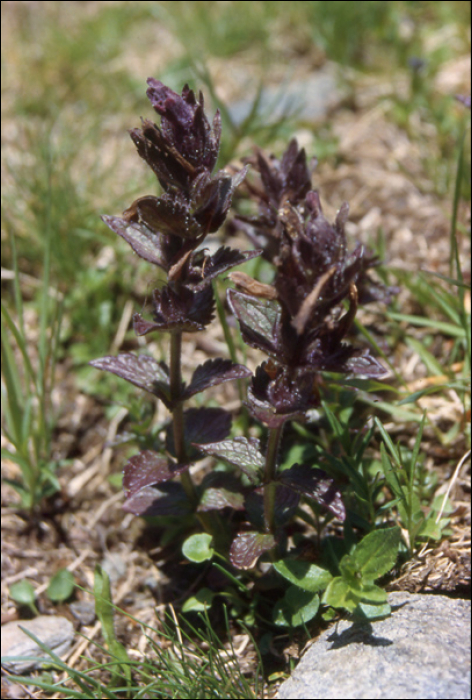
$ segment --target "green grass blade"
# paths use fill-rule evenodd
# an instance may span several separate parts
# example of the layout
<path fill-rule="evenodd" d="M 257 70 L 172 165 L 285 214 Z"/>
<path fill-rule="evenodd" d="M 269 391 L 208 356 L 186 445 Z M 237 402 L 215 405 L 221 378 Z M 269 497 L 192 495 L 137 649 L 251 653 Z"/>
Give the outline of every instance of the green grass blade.
<path fill-rule="evenodd" d="M 131 670 L 129 666 L 131 662 L 125 648 L 117 639 L 114 627 L 113 607 L 111 600 L 111 591 L 109 578 L 106 572 L 98 565 L 95 567 L 95 578 L 94 589 L 96 612 L 97 616 L 101 623 L 102 627 L 103 635 L 107 643 L 110 652 L 119 662 L 119 666 L 129 684 L 131 681 Z M 112 677 L 112 683 L 115 687 L 119 680 L 117 672 Z"/>
<path fill-rule="evenodd" d="M 15 446 L 21 444 L 22 438 L 22 407 L 26 400 L 23 394 L 20 380 L 15 359 L 11 345 L 8 341 L 7 333 L 2 317 L 0 321 L 1 333 L 1 350 L 2 372 L 4 383 L 4 388 L 2 385 L 2 393 L 5 399 L 2 403 L 6 421 Z"/>
<path fill-rule="evenodd" d="M 2 327 L 2 340 L 4 336 L 3 322 L 4 322 L 13 336 L 20 351 L 23 359 L 25 369 L 27 373 L 28 379 L 34 382 L 35 374 L 29 356 L 26 341 L 26 336 L 17 327 L 6 307 L 2 301 L 1 305 Z M 16 367 L 17 362 L 15 364 Z"/>
<path fill-rule="evenodd" d="M 457 230 L 457 217 L 460 201 L 464 167 L 464 146 L 466 134 L 466 130 L 464 129 L 460 140 L 454 192 L 451 223 L 450 244 L 450 253 L 449 268 L 451 278 L 454 274 L 454 263 L 456 267 L 456 275 L 461 283 L 463 282 L 462 273 L 460 263 L 456 232 Z"/>
<path fill-rule="evenodd" d="M 395 446 L 393 442 L 379 419 L 376 416 L 374 420 L 377 426 L 388 449 L 394 461 L 396 466 L 400 469 L 402 468 L 401 456 L 398 450 Z"/>
<path fill-rule="evenodd" d="M 439 273 L 427 270 L 422 270 L 421 273 L 423 275 L 428 275 L 433 276 L 446 282 L 454 286 L 459 287 L 466 289 L 470 289 L 472 285 L 462 282 L 457 279 L 443 275 Z"/>
<path fill-rule="evenodd" d="M 409 476 L 409 484 L 410 492 L 413 493 L 414 485 L 414 480 L 417 469 L 416 469 L 424 428 L 426 420 L 426 411 L 423 415 L 423 418 L 419 426 L 418 432 L 413 449 L 410 461 Z"/>
<path fill-rule="evenodd" d="M 407 345 L 417 353 L 420 357 L 430 375 L 439 376 L 446 375 L 447 369 L 443 367 L 433 354 L 428 351 L 423 342 L 412 337 L 407 337 L 406 340 Z"/>
<path fill-rule="evenodd" d="M 387 316 L 393 320 L 402 321 L 414 326 L 430 328 L 437 332 L 443 333 L 450 336 L 455 337 L 463 338 L 465 334 L 463 328 L 453 324 L 423 317 L 393 312 L 387 312 Z"/>

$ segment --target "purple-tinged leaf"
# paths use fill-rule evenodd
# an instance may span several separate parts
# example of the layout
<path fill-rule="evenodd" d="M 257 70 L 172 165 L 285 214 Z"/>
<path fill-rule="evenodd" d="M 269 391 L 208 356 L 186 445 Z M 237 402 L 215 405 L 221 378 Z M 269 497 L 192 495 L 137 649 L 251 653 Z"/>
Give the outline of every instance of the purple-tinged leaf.
<path fill-rule="evenodd" d="M 261 472 L 265 463 L 264 457 L 259 448 L 261 443 L 255 438 L 236 437 L 232 440 L 225 440 L 202 445 L 200 444 L 194 445 L 199 449 L 207 454 L 218 457 L 239 468 L 245 473 L 253 484 L 260 484 Z"/>
<path fill-rule="evenodd" d="M 168 371 L 165 365 L 146 355 L 137 356 L 131 353 L 123 353 L 115 357 L 113 356 L 107 356 L 92 361 L 88 363 L 96 368 L 110 372 L 122 378 L 140 388 L 153 394 L 163 401 L 168 408 L 171 404 Z"/>
<path fill-rule="evenodd" d="M 143 487 L 160 483 L 167 481 L 189 468 L 190 463 L 179 465 L 153 451 L 145 450 L 130 458 L 124 468 L 123 477 L 123 489 L 127 498 L 140 491 Z"/>
<path fill-rule="evenodd" d="M 280 482 L 301 494 L 314 499 L 319 505 L 333 513 L 340 521 L 344 521 L 346 516 L 345 508 L 340 491 L 335 485 L 334 481 L 322 470 L 310 466 L 306 464 L 299 465 L 295 464 L 289 469 L 281 472 L 279 478 Z"/>
<path fill-rule="evenodd" d="M 135 332 L 139 335 L 143 335 L 155 330 L 175 332 L 194 332 L 204 330 L 205 326 L 210 323 L 213 317 L 214 303 L 214 298 L 211 285 L 197 292 L 184 286 L 177 291 L 170 285 L 166 285 L 161 289 L 155 289 L 153 293 L 154 317 L 154 323 L 145 321 L 139 314 L 135 314 L 133 318 Z"/>
<path fill-rule="evenodd" d="M 171 236 L 177 236 L 184 239 L 195 239 L 200 237 L 204 232 L 200 224 L 191 214 L 189 202 L 181 195 L 166 193 L 159 198 L 152 196 L 143 197 L 138 201 L 137 210 L 139 217 L 139 221 L 152 231 L 158 232 L 161 234 Z"/>
<path fill-rule="evenodd" d="M 229 433 L 231 429 L 231 415 L 223 409 L 219 408 L 191 408 L 184 412 L 185 430 L 185 437 L 186 441 L 189 445 L 193 443 L 201 443 L 205 444 L 216 441 L 223 440 Z"/>
<path fill-rule="evenodd" d="M 238 534 L 232 543 L 229 554 L 231 563 L 238 569 L 249 569 L 254 567 L 259 557 L 265 552 L 271 549 L 276 544 L 276 540 L 272 534 L 265 534 L 257 532 L 246 532 Z"/>
<path fill-rule="evenodd" d="M 231 204 L 232 196 L 234 189 L 233 178 L 224 171 L 219 171 L 214 178 L 210 178 L 208 173 L 204 172 L 199 174 L 193 183 L 192 192 L 193 216 L 202 228 L 205 233 L 211 233 L 215 232 L 220 228 L 224 221 Z"/>
<path fill-rule="evenodd" d="M 245 497 L 244 490 L 239 480 L 233 474 L 218 472 L 212 472 L 205 477 L 200 487 L 203 494 L 197 510 L 200 512 L 205 512 L 213 510 L 221 510 L 228 507 L 234 510 L 244 510 L 244 501 Z"/>
<path fill-rule="evenodd" d="M 362 355 L 354 356 L 347 361 L 346 364 L 347 371 L 356 375 L 361 375 L 370 378 L 376 378 L 384 376 L 388 374 L 388 370 L 375 358 L 366 350 Z"/>
<path fill-rule="evenodd" d="M 261 251 L 257 250 L 244 252 L 226 247 L 222 247 L 217 250 L 215 254 L 210 257 L 206 256 L 200 273 L 204 280 L 193 288 L 197 290 L 201 288 L 211 280 L 230 269 L 260 255 Z M 195 264 L 193 269 L 198 270 Z"/>
<path fill-rule="evenodd" d="M 136 335 L 140 336 L 145 335 L 153 331 L 182 332 L 192 333 L 201 331 L 205 329 L 204 325 L 188 320 L 161 322 L 155 323 L 147 321 L 139 314 L 133 314 L 133 327 Z"/>
<path fill-rule="evenodd" d="M 146 486 L 127 499 L 123 505 L 123 510 L 132 513 L 137 516 L 172 516 L 182 518 L 188 515 L 192 512 L 192 507 L 188 500 L 181 484 L 173 482 L 167 482 L 158 487 Z"/>
<path fill-rule="evenodd" d="M 291 520 L 298 506 L 301 497 L 290 488 L 277 484 L 276 490 L 275 509 L 275 522 L 277 527 L 281 526 Z"/>
<path fill-rule="evenodd" d="M 222 440 L 228 435 L 231 429 L 231 415 L 223 409 L 217 408 L 192 408 L 184 411 L 184 440 L 186 451 L 192 455 L 192 446 L 198 445 L 198 449 L 200 449 L 200 443 L 205 444 Z M 173 430 L 171 425 L 167 428 L 166 443 L 166 447 L 169 453 L 175 455 Z"/>
<path fill-rule="evenodd" d="M 227 295 L 228 302 L 239 323 L 244 342 L 252 347 L 257 348 L 270 355 L 277 355 L 278 343 L 278 330 L 280 322 L 280 305 L 275 301 L 264 300 L 229 288 Z"/>
<path fill-rule="evenodd" d="M 276 527 L 282 527 L 292 518 L 298 506 L 300 498 L 299 494 L 290 488 L 282 485 L 279 482 L 276 486 L 276 493 L 274 511 L 275 521 Z M 249 493 L 245 503 L 247 513 L 250 521 L 253 526 L 263 530 L 264 523 L 264 489 L 265 485 L 254 490 Z"/>
<path fill-rule="evenodd" d="M 122 237 L 140 257 L 155 265 L 156 265 L 167 271 L 168 267 L 168 262 L 167 258 L 160 235 L 152 232 L 143 224 L 128 221 L 122 218 L 114 216 L 102 216 L 102 220 L 116 233 Z"/>
<path fill-rule="evenodd" d="M 193 374 L 191 382 L 184 392 L 183 398 L 187 399 L 211 386 L 215 386 L 228 381 L 245 378 L 251 375 L 251 371 L 242 365 L 234 364 L 228 359 L 217 358 L 208 360 L 203 364 L 198 366 Z"/>
<path fill-rule="evenodd" d="M 142 129 L 135 128 L 130 130 L 130 136 L 136 147 L 139 155 L 151 168 L 165 191 L 170 190 L 189 192 L 192 178 L 196 175 L 194 166 L 185 159 L 154 123 L 146 119 L 142 119 Z"/>
<path fill-rule="evenodd" d="M 255 408 L 261 408 L 265 405 L 271 406 L 278 416 L 287 416 L 294 420 L 296 415 L 302 415 L 309 409 L 318 406 L 320 401 L 315 382 L 316 368 L 304 367 L 299 369 L 287 367 L 270 359 L 257 368 L 248 392 L 248 400 L 255 403 Z"/>
<path fill-rule="evenodd" d="M 280 428 L 286 421 L 290 420 L 305 421 L 305 414 L 301 411 L 282 413 L 277 413 L 276 408 L 267 401 L 261 400 L 254 396 L 252 387 L 248 388 L 248 399 L 245 403 L 253 417 L 257 420 L 263 423 L 270 428 Z"/>

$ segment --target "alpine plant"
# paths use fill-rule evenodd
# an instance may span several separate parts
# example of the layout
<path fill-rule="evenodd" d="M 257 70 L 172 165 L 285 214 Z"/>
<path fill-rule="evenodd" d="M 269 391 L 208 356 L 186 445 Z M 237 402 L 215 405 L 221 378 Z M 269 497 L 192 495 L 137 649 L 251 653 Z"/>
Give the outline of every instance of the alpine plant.
<path fill-rule="evenodd" d="M 394 289 L 385 288 L 368 274 L 379 261 L 360 243 L 350 252 L 344 229 L 349 207 L 344 203 L 332 225 L 323 215 L 319 197 L 311 183 L 314 163 L 307 164 L 306 154 L 293 139 L 280 161 L 258 151 L 236 175 L 216 169 L 222 125 L 217 111 L 211 125 L 204 111 L 203 95 L 196 96 L 186 85 L 180 96 L 157 80 L 149 78 L 147 96 L 160 118 L 160 126 L 146 119 L 130 133 L 139 155 L 155 173 L 163 192 L 160 197 L 149 195 L 135 200 L 120 217 L 103 216 L 105 223 L 126 241 L 138 255 L 165 272 L 166 279 L 153 293 L 153 320 L 135 314 L 133 320 L 136 335 L 162 331 L 170 335 L 169 363 L 159 362 L 147 355 L 121 354 L 91 361 L 93 366 L 113 373 L 161 399 L 171 414 L 164 443 L 131 457 L 124 469 L 125 510 L 141 516 L 170 515 L 180 517 L 194 512 L 204 527 L 211 530 L 210 510 L 235 514 L 228 519 L 229 558 L 235 568 L 251 569 L 266 551 L 271 560 L 282 556 L 288 545 L 286 530 L 303 498 L 312 499 L 343 521 L 346 515 L 341 492 L 329 476 L 311 463 L 295 464 L 281 471 L 278 462 L 280 442 L 286 421 L 305 421 L 309 411 L 321 403 L 320 379 L 323 371 L 378 379 L 386 370 L 365 348 L 355 346 L 349 336 L 359 303 L 388 300 Z M 228 275 L 237 288 L 227 290 L 228 305 L 238 322 L 244 342 L 267 356 L 251 378 L 246 404 L 252 418 L 266 427 L 266 445 L 253 437 L 229 437 L 232 417 L 224 408 L 185 408 L 186 401 L 211 386 L 251 376 L 249 369 L 224 358 L 209 360 L 196 368 L 188 384 L 183 380 L 181 368 L 182 333 L 202 332 L 213 319 L 215 303 L 212 281 L 230 269 L 260 254 L 274 266 L 273 284 L 263 284 L 236 270 Z M 206 236 L 217 231 L 226 220 L 235 188 L 243 182 L 249 169 L 258 176 L 244 183 L 245 192 L 255 205 L 256 213 L 251 217 L 236 216 L 235 223 L 259 249 L 248 253 L 223 246 L 210 256 L 203 244 Z M 199 485 L 194 484 L 188 469 L 205 455 L 216 456 L 236 468 L 233 472 L 208 473 Z"/>

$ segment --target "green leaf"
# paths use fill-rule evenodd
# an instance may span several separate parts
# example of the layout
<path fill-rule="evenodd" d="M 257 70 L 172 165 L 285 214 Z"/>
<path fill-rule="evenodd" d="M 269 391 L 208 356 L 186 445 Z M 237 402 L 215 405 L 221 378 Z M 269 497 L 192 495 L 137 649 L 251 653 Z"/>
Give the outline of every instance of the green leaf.
<path fill-rule="evenodd" d="M 417 533 L 412 532 L 412 528 L 419 529 L 426 518 L 421 508 L 421 501 L 416 493 L 409 493 L 405 486 L 401 490 L 403 495 L 398 505 L 398 510 L 401 522 L 407 528 L 414 539 Z"/>
<path fill-rule="evenodd" d="M 387 592 L 374 584 L 364 584 L 360 581 L 358 587 L 354 587 L 352 590 L 364 603 L 376 605 L 383 604 L 387 601 Z"/>
<path fill-rule="evenodd" d="M 352 555 L 358 570 L 362 573 L 362 578 L 373 581 L 387 573 L 392 569 L 396 561 L 400 542 L 401 534 L 400 528 L 394 527 L 386 529 L 377 530 L 368 534 L 356 547 Z"/>
<path fill-rule="evenodd" d="M 320 603 L 320 599 L 318 595 L 307 591 L 301 591 L 298 586 L 290 586 L 287 590 L 283 599 L 276 604 L 273 613 L 273 622 L 278 625 L 282 626 L 295 627 L 305 624 L 315 617 L 319 609 Z"/>
<path fill-rule="evenodd" d="M 451 521 L 448 519 L 441 519 L 437 524 L 434 518 L 435 517 L 426 519 L 417 533 L 417 537 L 431 539 L 438 541 L 441 539 L 444 533 L 444 530 Z"/>
<path fill-rule="evenodd" d="M 333 577 L 328 571 L 308 562 L 286 559 L 274 563 L 274 569 L 282 576 L 296 586 L 306 591 L 317 592 L 325 589 Z"/>
<path fill-rule="evenodd" d="M 214 550 L 211 546 L 212 536 L 206 533 L 200 533 L 188 537 L 183 544 L 182 551 L 185 557 L 191 561 L 198 563 L 209 560 L 213 557 Z"/>
<path fill-rule="evenodd" d="M 350 587 L 355 588 L 362 577 L 362 575 L 359 569 L 358 564 L 355 559 L 353 555 L 345 555 L 342 559 L 339 564 L 339 568 L 343 579 L 348 583 Z"/>
<path fill-rule="evenodd" d="M 360 602 L 353 614 L 355 620 L 359 619 L 372 621 L 382 619 L 388 617 L 391 613 L 391 608 L 389 604 L 385 603 L 377 605 Z"/>
<path fill-rule="evenodd" d="M 23 580 L 19 582 L 12 584 L 10 588 L 10 597 L 17 603 L 21 605 L 25 605 L 30 606 L 34 604 L 36 596 L 34 588 L 30 582 L 26 580 Z"/>
<path fill-rule="evenodd" d="M 22 472 L 25 477 L 32 473 L 32 467 L 29 461 L 24 457 L 17 452 L 13 452 L 5 448 L 1 448 L 1 456 L 2 460 L 7 459 L 11 460 L 15 463 L 20 467 Z"/>
<path fill-rule="evenodd" d="M 182 613 L 195 612 L 203 612 L 211 607 L 215 594 L 209 588 L 201 588 L 195 596 L 192 596 L 186 600 L 182 607 Z"/>
<path fill-rule="evenodd" d="M 22 355 L 26 372 L 29 379 L 33 379 L 35 376 L 28 353 L 26 338 L 19 329 L 18 329 L 3 302 L 1 305 L 2 320 L 4 319 L 8 327 L 15 339 L 18 347 Z"/>
<path fill-rule="evenodd" d="M 54 575 L 49 584 L 46 592 L 50 600 L 54 602 L 61 602 L 66 600 L 73 594 L 75 583 L 73 575 L 69 570 L 62 568 Z"/>
<path fill-rule="evenodd" d="M 341 577 L 335 577 L 328 585 L 324 593 L 321 601 L 324 605 L 328 605 L 337 608 L 343 608 L 351 612 L 354 611 L 359 602 L 359 598 L 354 594 L 347 581 L 346 581 Z"/>

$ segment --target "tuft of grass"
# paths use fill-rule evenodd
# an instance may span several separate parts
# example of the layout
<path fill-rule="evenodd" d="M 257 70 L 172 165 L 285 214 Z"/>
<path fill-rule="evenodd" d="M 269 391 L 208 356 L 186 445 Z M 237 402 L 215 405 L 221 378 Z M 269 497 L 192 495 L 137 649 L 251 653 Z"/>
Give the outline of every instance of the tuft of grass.
<path fill-rule="evenodd" d="M 157 628 L 146 625 L 122 610 L 112 603 L 109 580 L 106 572 L 96 568 L 94 593 L 97 615 L 101 625 L 106 647 L 89 640 L 101 652 L 104 659 L 100 664 L 87 661 L 88 669 L 80 671 L 64 662 L 30 632 L 25 632 L 49 658 L 47 666 L 62 674 L 62 679 L 54 683 L 48 674 L 43 673 L 39 678 L 9 675 L 11 681 L 40 689 L 48 693 L 59 693 L 65 697 L 82 699 L 99 698 L 144 698 L 149 697 L 165 700 L 181 698 L 187 699 L 222 698 L 247 699 L 264 698 L 264 688 L 262 680 L 262 663 L 260 658 L 255 672 L 249 681 L 240 669 L 237 652 L 231 643 L 227 651 L 214 630 L 207 614 L 199 614 L 198 625 L 177 617 L 172 608 Z M 146 640 L 147 652 L 136 661 L 126 650 L 122 643 L 118 641 L 115 630 L 115 618 L 125 614 L 139 625 Z M 227 636 L 231 641 L 228 618 L 225 617 Z"/>
<path fill-rule="evenodd" d="M 3 409 L 2 429 L 11 446 L 2 450 L 2 457 L 11 460 L 19 467 L 19 478 L 4 480 L 20 494 L 20 505 L 32 513 L 42 500 L 61 489 L 55 473 L 57 465 L 51 455 L 52 435 L 56 418 L 50 397 L 55 384 L 55 370 L 59 350 L 62 309 L 61 296 L 50 287 L 51 239 L 49 225 L 45 232 L 46 240 L 43 264 L 43 274 L 38 304 L 38 329 L 35 352 L 32 351 L 30 333 L 25 317 L 14 236 L 10 238 L 14 272 L 13 281 L 14 305 L 17 322 L 2 301 L 1 308 L 2 405 Z M 46 212 L 50 206 L 46 201 Z"/>

